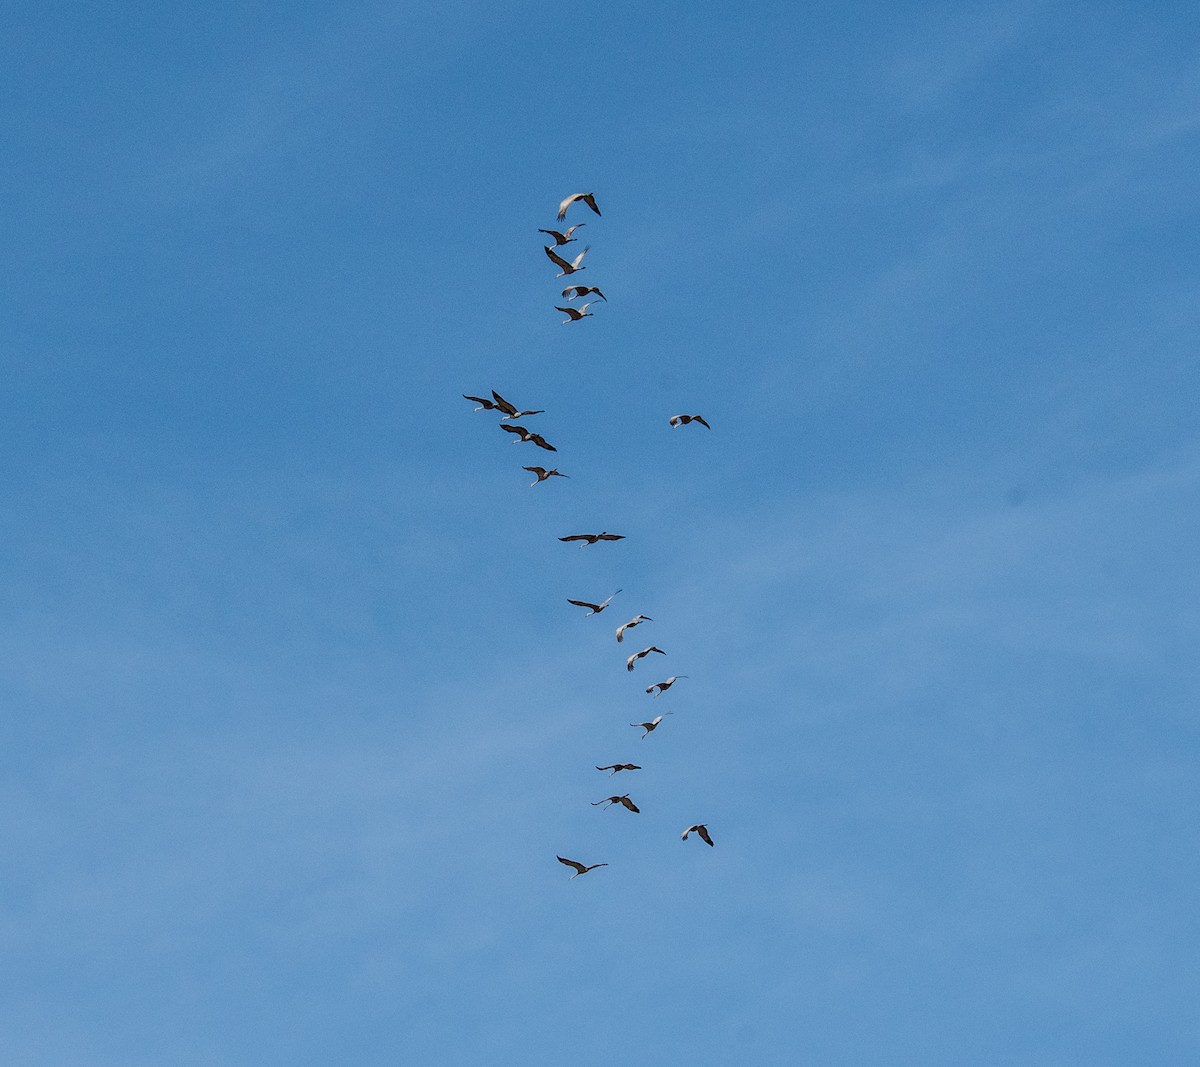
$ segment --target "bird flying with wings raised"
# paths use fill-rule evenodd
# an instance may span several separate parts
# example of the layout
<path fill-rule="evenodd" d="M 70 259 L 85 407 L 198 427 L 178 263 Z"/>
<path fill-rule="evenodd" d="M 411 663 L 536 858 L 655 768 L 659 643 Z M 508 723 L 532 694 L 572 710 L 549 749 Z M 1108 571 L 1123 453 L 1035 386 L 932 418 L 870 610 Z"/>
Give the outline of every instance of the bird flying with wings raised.
<path fill-rule="evenodd" d="M 617 643 L 622 643 L 624 638 L 624 632 L 628 629 L 635 627 L 645 621 L 653 621 L 650 617 L 640 614 L 633 619 L 617 628 L 616 633 L 616 639 Z"/>
<path fill-rule="evenodd" d="M 577 193 L 569 196 L 563 200 L 560 204 L 557 215 L 557 221 L 563 221 L 566 217 L 568 208 L 575 202 L 581 201 L 589 207 L 600 217 L 601 213 L 595 201 L 594 193 Z"/>
<path fill-rule="evenodd" d="M 585 866 L 585 865 L 576 861 L 559 856 L 555 856 L 559 862 L 576 870 L 576 874 L 572 875 L 569 880 L 580 875 L 585 874 L 592 870 L 609 865 L 606 863 L 602 863 Z"/>
<path fill-rule="evenodd" d="M 665 715 L 659 715 L 649 722 L 633 723 L 629 724 L 633 727 L 643 728 L 645 732 L 642 736 L 641 740 L 645 740 L 645 738 L 659 726 Z M 673 714 L 669 712 L 666 715 Z"/>
<path fill-rule="evenodd" d="M 640 809 L 631 801 L 628 794 L 620 796 L 612 796 L 605 798 L 601 801 L 592 803 L 592 806 L 597 806 L 601 804 L 605 804 L 607 808 L 619 804 L 634 813 L 640 813 Z"/>
<path fill-rule="evenodd" d="M 539 466 L 526 466 L 521 468 L 536 475 L 536 479 L 534 483 L 530 483 L 531 488 L 553 476 L 568 478 L 568 476 L 560 472 L 557 468 L 548 470 Z"/>
<path fill-rule="evenodd" d="M 549 246 L 544 246 L 544 251 L 553 263 L 561 268 L 561 273 L 555 277 L 561 278 L 587 268 L 580 264 L 591 247 L 586 245 L 584 250 L 576 256 L 574 260 L 569 262 L 562 258 Z"/>
<path fill-rule="evenodd" d="M 546 229 L 540 229 L 537 231 L 552 236 L 555 240 L 555 248 L 579 240 L 572 235 L 576 230 L 587 224 L 577 224 L 570 227 L 564 232 Z"/>
<path fill-rule="evenodd" d="M 666 680 L 652 685 L 646 689 L 646 693 L 652 693 L 656 697 L 662 695 L 678 680 L 689 676 L 672 676 Z M 654 692 L 657 688 L 658 692 Z"/>
<path fill-rule="evenodd" d="M 598 604 L 576 600 L 568 599 L 568 603 L 574 605 L 591 609 L 586 617 L 593 615 L 598 614 L 604 610 L 615 596 L 623 590 L 618 589 L 604 601 Z"/>
<path fill-rule="evenodd" d="M 509 402 L 494 390 L 492 390 L 492 396 L 494 400 L 494 406 L 504 413 L 502 420 L 511 420 L 526 416 L 544 413 L 544 409 L 518 411 L 515 405 Z"/>
<path fill-rule="evenodd" d="M 633 672 L 636 661 L 651 653 L 667 654 L 662 650 L 656 646 L 650 646 L 629 656 L 626 662 L 627 671 Z"/>
<path fill-rule="evenodd" d="M 564 324 L 581 321 L 582 317 L 594 317 L 594 314 L 587 310 L 594 302 L 588 302 L 578 307 L 566 306 L 554 306 L 556 310 L 568 315 L 567 319 L 562 320 Z"/>

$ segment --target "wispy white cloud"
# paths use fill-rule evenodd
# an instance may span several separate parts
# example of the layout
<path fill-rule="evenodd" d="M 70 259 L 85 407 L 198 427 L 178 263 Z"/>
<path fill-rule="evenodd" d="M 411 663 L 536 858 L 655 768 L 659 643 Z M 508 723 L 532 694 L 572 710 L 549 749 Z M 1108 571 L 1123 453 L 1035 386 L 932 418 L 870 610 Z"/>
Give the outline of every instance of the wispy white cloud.
<path fill-rule="evenodd" d="M 888 95 L 910 108 L 926 108 L 960 89 L 971 76 L 987 68 L 1012 50 L 1046 7 L 1042 0 L 1015 3 L 957 6 L 950 10 L 929 10 L 911 26 L 909 39 L 900 43 L 876 76 Z"/>
<path fill-rule="evenodd" d="M 1200 460 L 1192 450 L 1160 457 L 1150 465 L 1040 492 L 1007 494 L 1002 467 L 914 475 L 896 490 L 814 495 L 780 509 L 767 505 L 749 525 L 752 538 L 718 522 L 697 536 L 716 545 L 736 541 L 743 547 L 729 569 L 706 559 L 703 571 L 719 588 L 706 591 L 705 601 L 735 605 L 749 635 L 757 597 L 794 604 L 794 629 L 763 645 L 758 657 L 746 646 L 758 669 L 779 653 L 781 637 L 793 653 L 820 665 L 820 671 L 851 671 L 867 650 L 886 658 L 887 670 L 876 673 L 889 688 L 930 668 L 930 658 L 944 666 L 964 644 L 1087 659 L 1110 668 L 1150 672 L 1162 668 L 1200 621 L 1178 589 L 1192 581 L 1186 558 L 1188 532 L 1198 520 L 1188 492 L 1200 477 Z M 1176 609 L 1159 612 L 1165 595 Z M 866 679 L 846 676 L 855 686 Z"/>
<path fill-rule="evenodd" d="M 261 52 L 237 66 L 174 85 L 178 103 L 174 123 L 153 133 L 130 181 L 168 203 L 244 184 L 253 173 L 273 172 L 302 147 L 323 138 L 360 108 L 362 80 L 383 71 L 402 71 L 405 78 L 418 79 L 451 64 L 481 36 L 473 4 L 465 0 L 439 6 L 436 19 L 417 6 L 361 3 L 340 9 L 337 24 L 324 26 L 318 37 L 263 39 Z"/>

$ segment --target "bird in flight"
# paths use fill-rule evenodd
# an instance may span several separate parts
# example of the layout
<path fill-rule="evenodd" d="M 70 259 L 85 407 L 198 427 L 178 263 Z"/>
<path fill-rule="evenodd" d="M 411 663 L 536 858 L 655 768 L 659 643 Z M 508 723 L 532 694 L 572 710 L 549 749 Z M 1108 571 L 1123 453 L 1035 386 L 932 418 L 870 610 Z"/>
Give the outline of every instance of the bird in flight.
<path fill-rule="evenodd" d="M 600 541 L 613 541 L 625 539 L 624 535 L 617 535 L 604 532 L 598 534 L 581 534 L 559 537 L 559 540 L 565 542 L 578 541 L 585 542 L 581 546 L 582 548 Z"/>
<path fill-rule="evenodd" d="M 646 689 L 646 693 L 652 693 L 656 697 L 663 694 L 678 680 L 689 676 L 672 676 L 664 681 L 652 685 Z M 656 688 L 659 692 L 653 692 Z"/>
<path fill-rule="evenodd" d="M 569 286 L 562 291 L 562 296 L 569 300 L 582 297 L 592 293 L 596 294 L 599 298 L 607 302 L 606 297 L 599 288 L 587 286 L 578 285 L 576 286 Z"/>
<path fill-rule="evenodd" d="M 544 246 L 544 251 L 553 263 L 561 268 L 561 273 L 555 277 L 560 278 L 587 268 L 579 265 L 591 247 L 586 245 L 584 250 L 576 256 L 574 260 L 569 262 L 562 258 L 549 246 Z"/>
<path fill-rule="evenodd" d="M 500 428 L 504 431 L 518 435 L 519 441 L 533 443 L 539 447 L 551 451 L 558 451 L 555 447 L 546 442 L 540 434 L 532 433 L 525 428 L 513 423 L 501 423 Z"/>
<path fill-rule="evenodd" d="M 464 398 L 479 405 L 474 409 L 475 411 L 486 410 L 496 410 L 499 406 L 494 402 L 486 398 L 479 397 L 462 394 Z"/>
<path fill-rule="evenodd" d="M 594 869 L 609 865 L 606 863 L 602 863 L 586 866 L 576 861 L 559 856 L 556 856 L 559 862 L 576 870 L 576 874 L 572 875 L 569 880 L 580 875 L 585 874 Z"/>
<path fill-rule="evenodd" d="M 651 653 L 667 654 L 656 646 L 650 646 L 628 657 L 626 664 L 628 671 L 632 672 L 636 661 Z"/>
<path fill-rule="evenodd" d="M 530 483 L 531 487 L 535 486 L 553 476 L 564 477 L 570 477 L 555 469 L 548 470 L 539 466 L 527 466 L 522 468 L 527 471 L 535 474 L 536 480 L 534 483 Z"/>
<path fill-rule="evenodd" d="M 494 401 L 494 407 L 504 413 L 501 421 L 516 419 L 525 416 L 543 413 L 545 409 L 518 411 L 516 407 L 511 403 L 498 394 L 495 390 L 491 390 Z"/>
<path fill-rule="evenodd" d="M 606 608 L 615 595 L 623 590 L 618 589 L 616 592 L 600 604 L 595 604 L 578 600 L 574 600 L 568 599 L 568 603 L 574 605 L 591 609 L 586 617 L 600 613 Z"/>
<path fill-rule="evenodd" d="M 568 306 L 567 307 L 555 306 L 555 309 L 568 315 L 568 318 L 563 320 L 563 324 L 580 321 L 584 317 L 594 317 L 594 314 L 586 310 L 594 302 L 588 302 L 577 308 Z"/>
<path fill-rule="evenodd" d="M 642 736 L 641 740 L 645 740 L 646 737 L 657 728 L 663 719 L 664 715 L 658 715 L 651 722 L 633 723 L 629 724 L 633 727 L 638 727 L 643 728 L 645 732 Z M 673 714 L 669 712 L 666 715 Z"/>
<path fill-rule="evenodd" d="M 606 770 L 610 771 L 610 777 L 621 771 L 628 771 L 642 769 L 639 765 L 635 765 L 630 763 L 621 763 L 617 764 L 604 766 L 597 766 L 596 769 L 601 771 Z"/>
<path fill-rule="evenodd" d="M 696 832 L 700 838 L 710 846 L 715 845 L 705 824 L 696 824 L 689 827 L 682 832 L 681 840 L 686 841 L 690 833 Z"/>
<path fill-rule="evenodd" d="M 611 796 L 606 798 L 601 801 L 593 803 L 591 806 L 597 806 L 601 804 L 605 804 L 606 808 L 619 804 L 634 813 L 640 813 L 640 809 L 631 801 L 628 794 L 621 796 Z"/>
<path fill-rule="evenodd" d="M 635 627 L 644 621 L 653 621 L 650 617 L 640 614 L 638 616 L 617 628 L 616 633 L 616 637 L 617 643 L 622 643 L 625 630 Z"/>
<path fill-rule="evenodd" d="M 597 206 L 593 193 L 577 193 L 569 196 L 561 202 L 557 215 L 558 222 L 565 219 L 567 211 L 571 204 L 578 201 L 582 201 L 589 207 L 599 216 L 602 214 Z"/>
<path fill-rule="evenodd" d="M 703 417 L 699 415 L 690 415 L 683 414 L 670 417 L 669 422 L 672 427 L 676 428 L 682 425 L 687 425 L 693 422 L 697 422 L 707 428 L 711 429 L 711 427 Z"/>
<path fill-rule="evenodd" d="M 540 229 L 537 231 L 552 236 L 555 240 L 555 247 L 561 246 L 579 240 L 571 235 L 585 224 L 576 224 L 567 229 L 565 233 L 553 230 L 545 229 Z"/>

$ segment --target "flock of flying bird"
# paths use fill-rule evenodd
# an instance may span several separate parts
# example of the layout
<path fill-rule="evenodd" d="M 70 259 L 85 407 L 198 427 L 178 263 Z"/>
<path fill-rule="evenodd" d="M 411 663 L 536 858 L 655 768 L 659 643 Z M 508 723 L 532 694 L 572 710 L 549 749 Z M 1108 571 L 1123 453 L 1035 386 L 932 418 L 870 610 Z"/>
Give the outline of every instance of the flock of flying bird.
<path fill-rule="evenodd" d="M 544 229 L 537 231 L 553 238 L 554 246 L 544 245 L 544 251 L 550 261 L 562 270 L 556 278 L 563 278 L 585 269 L 581 262 L 590 250 L 590 246 L 586 246 L 570 263 L 557 253 L 556 249 L 579 240 L 572 234 L 587 223 L 579 223 L 563 231 Z M 591 317 L 595 314 L 586 310 L 597 301 L 591 301 L 579 306 L 571 306 L 569 302 L 575 299 L 594 294 L 607 303 L 607 299 L 599 288 L 575 284 L 562 290 L 562 297 L 568 301 L 568 306 L 555 306 L 557 310 L 567 315 L 564 324 L 581 321 L 585 317 Z M 572 203 L 583 202 L 598 216 L 602 215 L 591 192 L 568 196 L 561 204 L 557 216 L 558 222 L 563 222 Z"/>
<path fill-rule="evenodd" d="M 464 398 L 477 404 L 476 410 L 500 411 L 500 429 L 514 435 L 514 443 L 529 443 L 549 452 L 558 452 L 543 436 L 517 424 L 515 420 L 542 414 L 545 410 L 521 410 L 492 389 L 490 398 L 463 394 Z M 578 240 L 572 235 L 585 223 L 579 223 L 562 231 L 547 229 L 537 231 L 553 237 L 554 245 L 543 247 L 547 257 L 561 269 L 560 278 L 583 270 L 582 261 L 591 246 L 586 247 L 570 263 L 554 250 Z M 579 533 L 558 537 L 562 542 L 580 542 L 581 548 L 601 542 L 623 540 L 625 536 L 603 531 L 599 533 Z M 577 193 L 567 197 L 559 206 L 557 220 L 563 222 L 571 205 L 579 201 L 601 216 L 593 193 Z M 608 796 L 592 804 L 605 810 L 617 805 L 636 815 L 641 811 L 627 794 Z M 568 599 L 569 604 L 588 609 L 587 617 L 601 614 L 621 590 L 619 589 L 602 602 Z M 603 293 L 596 287 L 573 285 L 563 290 L 562 295 L 568 302 L 592 294 L 607 302 Z M 555 468 L 525 465 L 524 470 L 536 475 L 533 487 L 554 477 L 570 477 Z M 687 675 L 673 675 L 647 687 L 644 691 L 657 699 Z M 653 654 L 667 655 L 664 650 L 652 644 L 628 656 L 625 667 L 631 673 L 638 662 Z M 569 316 L 563 323 L 576 322 L 593 314 L 587 310 L 595 301 L 578 306 L 555 307 Z M 643 623 L 653 621 L 648 615 L 639 614 L 616 628 L 616 642 L 622 643 L 627 632 Z M 557 855 L 558 862 L 575 870 L 571 879 L 608 864 L 602 863 L 588 865 Z M 648 721 L 629 724 L 642 730 L 642 742 L 655 731 L 670 712 L 665 712 Z M 711 847 L 713 841 L 705 824 L 692 824 L 682 831 L 681 839 L 686 841 L 693 832 Z M 712 429 L 700 415 L 682 414 L 670 417 L 669 422 L 674 429 L 695 422 Z M 631 763 L 615 763 L 595 768 L 609 773 L 609 778 L 619 773 L 641 770 L 641 766 Z"/>

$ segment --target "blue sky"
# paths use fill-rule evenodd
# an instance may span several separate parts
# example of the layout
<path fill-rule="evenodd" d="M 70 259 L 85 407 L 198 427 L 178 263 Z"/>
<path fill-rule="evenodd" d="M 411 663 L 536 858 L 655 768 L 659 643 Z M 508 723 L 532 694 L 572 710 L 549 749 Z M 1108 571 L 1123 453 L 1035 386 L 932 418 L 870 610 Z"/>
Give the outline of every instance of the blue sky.
<path fill-rule="evenodd" d="M 0 48 L 4 285 L 0 553 L 0 948 L 0 1061 L 14 1065 L 581 1064 L 1185 1064 L 1200 1057 L 1197 786 L 1198 309 L 1200 17 L 1192 3 L 613 5 L 586 12 L 538 3 L 312 3 L 14 6 Z M 574 191 L 595 191 L 604 218 L 571 209 L 591 250 L 579 279 L 609 296 L 585 322 L 565 327 L 539 230 Z M 550 455 L 511 441 L 460 397 L 494 389 L 530 408 L 569 478 L 532 488 L 523 469 Z M 603 528 L 627 540 L 580 550 L 556 537 Z M 571 882 L 555 854 L 610 865 Z M 622 588 L 606 614 L 588 619 L 565 598 L 599 600 Z M 627 724 L 668 709 L 674 714 L 644 743 Z M 669 652 L 627 674 L 623 657 L 651 642 Z M 618 648 L 612 629 L 640 611 L 654 618 Z M 708 822 L 717 847 L 677 839 L 695 821 Z M 689 677 L 656 702 L 643 687 L 672 673 Z M 609 780 L 593 766 L 629 759 L 645 769 Z M 590 806 L 629 790 L 642 814 Z M 667 426 L 676 412 L 702 412 L 714 428 Z"/>

